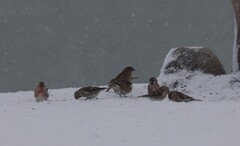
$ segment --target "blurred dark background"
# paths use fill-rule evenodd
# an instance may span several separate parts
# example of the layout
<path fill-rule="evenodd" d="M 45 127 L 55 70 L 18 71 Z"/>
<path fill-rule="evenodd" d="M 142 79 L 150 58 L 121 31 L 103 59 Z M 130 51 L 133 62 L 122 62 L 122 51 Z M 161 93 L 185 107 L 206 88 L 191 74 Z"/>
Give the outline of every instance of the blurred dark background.
<path fill-rule="evenodd" d="M 224 66 L 227 72 L 231 72 L 232 64 L 233 29 L 234 27 L 232 9 L 230 0 L 138 0 L 35 0 L 0 0 L 0 92 L 9 92 L 23 90 L 32 90 L 38 81 L 45 81 L 49 88 L 57 88 L 76 87 L 88 85 L 106 85 L 110 79 L 114 77 L 127 65 L 131 65 L 135 67 L 137 71 L 135 75 L 141 77 L 134 82 L 148 82 L 149 76 L 158 76 L 164 59 L 170 48 L 185 46 L 203 46 L 211 48 L 217 54 Z"/>

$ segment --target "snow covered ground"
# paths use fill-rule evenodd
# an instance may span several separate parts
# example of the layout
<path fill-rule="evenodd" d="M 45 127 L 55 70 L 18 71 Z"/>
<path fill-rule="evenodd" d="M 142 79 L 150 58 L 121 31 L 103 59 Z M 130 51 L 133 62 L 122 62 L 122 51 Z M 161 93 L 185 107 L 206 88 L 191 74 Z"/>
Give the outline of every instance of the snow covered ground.
<path fill-rule="evenodd" d="M 183 81 L 183 83 L 188 82 L 188 86 L 182 89 L 180 85 L 178 90 L 182 91 L 203 100 L 203 102 L 180 103 L 170 102 L 167 98 L 162 101 L 152 101 L 146 98 L 137 98 L 137 96 L 147 93 L 146 84 L 134 84 L 134 88 L 128 98 L 121 98 L 112 92 L 107 92 L 103 91 L 96 100 L 75 100 L 73 95 L 77 88 L 59 89 L 54 89 L 50 90 L 50 99 L 46 102 L 37 103 L 33 97 L 33 91 L 10 93 L 0 93 L 0 146 L 72 146 L 161 146 L 236 146 L 240 146 L 240 102 L 238 92 L 238 83 L 230 87 L 229 84 L 229 79 L 232 75 L 215 77 L 193 77 L 191 81 Z M 210 84 L 212 86 L 207 88 Z"/>

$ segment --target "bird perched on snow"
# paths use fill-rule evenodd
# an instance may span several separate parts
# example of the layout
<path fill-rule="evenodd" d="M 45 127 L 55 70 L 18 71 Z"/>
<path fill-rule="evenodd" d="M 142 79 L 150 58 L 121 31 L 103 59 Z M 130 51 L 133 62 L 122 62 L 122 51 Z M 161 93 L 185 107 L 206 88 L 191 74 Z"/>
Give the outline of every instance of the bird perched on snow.
<path fill-rule="evenodd" d="M 37 102 L 39 102 L 47 100 L 49 96 L 48 92 L 48 88 L 46 88 L 45 83 L 41 81 L 41 83 L 40 81 L 34 91 L 34 96 Z"/>
<path fill-rule="evenodd" d="M 186 102 L 197 101 L 201 101 L 203 100 L 195 99 L 194 98 L 184 94 L 178 91 L 170 91 L 168 94 L 169 99 L 176 102 Z"/>
<path fill-rule="evenodd" d="M 116 77 L 110 81 L 108 86 L 110 87 L 106 90 L 108 91 L 112 88 L 113 84 L 119 81 L 120 80 L 125 80 L 131 82 L 131 80 L 136 78 L 138 77 L 132 77 L 132 75 L 133 71 L 137 71 L 131 66 L 126 66 L 128 67 L 124 67 L 126 68 Z"/>
<path fill-rule="evenodd" d="M 166 86 L 162 86 L 160 88 L 160 84 L 159 86 L 157 79 L 155 77 L 151 77 L 149 80 L 148 89 L 148 93 L 149 94 L 145 95 L 139 97 L 149 97 L 150 99 L 159 100 L 163 100 L 169 92 L 169 88 Z"/>
<path fill-rule="evenodd" d="M 126 94 L 130 93 L 132 89 L 132 83 L 130 81 L 126 80 L 120 80 L 116 81 L 112 83 L 112 87 L 115 93 L 121 96 L 125 96 L 126 98 Z"/>
<path fill-rule="evenodd" d="M 158 81 L 155 77 L 151 77 L 149 80 L 148 89 L 148 93 L 149 95 L 153 95 L 157 94 L 153 92 L 157 92 L 155 91 L 158 90 L 160 87 L 159 83 L 158 85 Z"/>
<path fill-rule="evenodd" d="M 163 100 L 167 95 L 169 92 L 169 88 L 166 86 L 163 86 L 159 87 L 156 91 L 152 92 L 154 93 L 150 95 L 151 99 L 159 100 Z"/>
<path fill-rule="evenodd" d="M 78 99 L 82 97 L 86 97 L 86 101 L 88 99 L 92 99 L 98 96 L 100 92 L 108 88 L 103 87 L 87 86 L 88 87 L 83 87 L 76 91 L 74 94 L 75 99 Z"/>

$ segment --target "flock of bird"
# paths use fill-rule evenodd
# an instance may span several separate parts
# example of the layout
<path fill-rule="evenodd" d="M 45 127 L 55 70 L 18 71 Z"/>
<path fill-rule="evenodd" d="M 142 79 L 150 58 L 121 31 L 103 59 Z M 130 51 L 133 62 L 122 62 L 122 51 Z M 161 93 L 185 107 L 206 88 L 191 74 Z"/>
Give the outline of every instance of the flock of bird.
<path fill-rule="evenodd" d="M 106 90 L 106 93 L 107 92 L 112 89 L 117 94 L 122 97 L 122 96 L 127 97 L 125 96 L 131 92 L 133 87 L 132 84 L 132 80 L 137 78 L 138 77 L 133 77 L 132 74 L 136 70 L 131 66 L 127 66 L 120 74 L 109 82 L 108 87 L 87 86 L 79 89 L 74 93 L 74 96 L 76 100 L 82 98 L 80 97 L 84 97 L 87 99 L 85 100 L 96 98 L 99 94 L 101 91 Z M 151 77 L 149 81 L 148 88 L 148 94 L 146 95 L 138 96 L 148 98 L 152 100 L 163 100 L 168 95 L 169 100 L 177 102 L 203 101 L 186 95 L 178 91 L 170 91 L 168 87 L 166 86 L 160 86 L 157 79 L 155 77 Z M 44 82 L 40 81 L 34 91 L 34 96 L 37 102 L 39 102 L 47 100 L 49 96 L 48 89 L 45 85 Z"/>

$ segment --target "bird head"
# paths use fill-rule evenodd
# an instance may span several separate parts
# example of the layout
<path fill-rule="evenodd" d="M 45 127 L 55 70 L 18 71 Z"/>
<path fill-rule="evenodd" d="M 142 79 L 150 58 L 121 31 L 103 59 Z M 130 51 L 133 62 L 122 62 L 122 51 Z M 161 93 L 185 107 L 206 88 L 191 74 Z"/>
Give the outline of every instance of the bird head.
<path fill-rule="evenodd" d="M 157 80 L 155 77 L 151 77 L 149 80 L 149 83 L 152 85 L 159 82 Z"/>
<path fill-rule="evenodd" d="M 126 68 L 122 71 L 127 72 L 131 72 L 136 71 L 132 66 L 129 66 L 125 67 Z"/>
<path fill-rule="evenodd" d="M 45 87 L 45 83 L 41 81 L 38 83 L 38 86 L 42 88 Z"/>
<path fill-rule="evenodd" d="M 74 94 L 75 99 L 78 99 L 82 97 L 82 96 L 77 90 Z"/>

